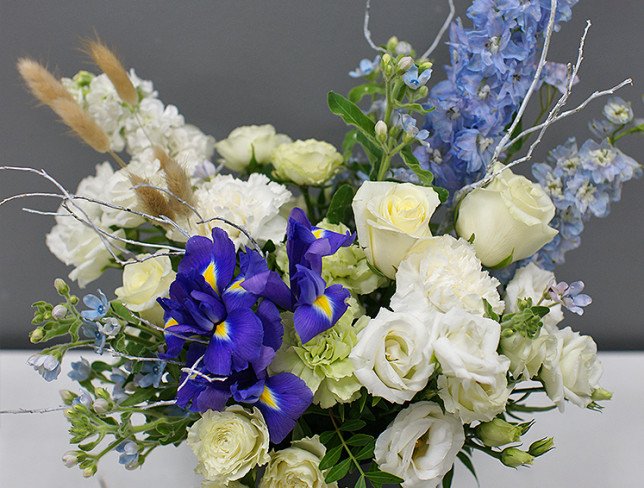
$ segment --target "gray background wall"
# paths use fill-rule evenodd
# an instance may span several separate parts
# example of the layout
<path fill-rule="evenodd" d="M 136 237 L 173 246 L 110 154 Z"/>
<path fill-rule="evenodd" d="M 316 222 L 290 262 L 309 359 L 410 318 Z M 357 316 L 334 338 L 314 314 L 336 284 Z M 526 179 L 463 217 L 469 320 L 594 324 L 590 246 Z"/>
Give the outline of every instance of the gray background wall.
<path fill-rule="evenodd" d="M 71 189 L 102 159 L 69 137 L 47 110 L 34 108 L 34 102 L 21 85 L 13 65 L 19 56 L 30 55 L 47 62 L 62 76 L 90 66 L 78 49 L 79 39 L 99 33 L 141 77 L 153 80 L 163 101 L 177 105 L 187 120 L 219 139 L 238 125 L 269 122 L 294 138 L 317 137 L 339 145 L 345 129 L 342 123 L 326 111 L 325 94 L 330 89 L 346 93 L 353 81 L 345 75 L 361 58 L 373 56 L 362 36 L 363 2 L 342 0 L 220 1 L 100 1 L 68 0 L 63 2 L 0 0 L 0 162 L 44 167 Z M 595 301 L 584 316 L 568 321 L 574 328 L 593 335 L 602 349 L 644 349 L 644 216 L 644 181 L 635 181 L 625 188 L 622 201 L 607 219 L 591 221 L 583 236 L 583 244 L 558 271 L 559 278 L 569 281 L 583 279 Z M 578 39 L 587 18 L 593 19 L 581 80 L 570 103 L 577 104 L 595 89 L 608 87 L 631 75 L 636 85 L 623 90 L 622 97 L 633 100 L 636 113 L 644 117 L 644 108 L 640 101 L 644 80 L 641 51 L 644 4 L 641 0 L 582 0 L 575 9 L 573 22 L 566 24 L 553 42 L 550 59 L 565 62 L 575 59 Z M 69 271 L 48 253 L 43 237 L 53 223 L 48 218 L 23 214 L 18 203 L 0 208 L 0 347 L 26 347 L 31 314 L 28 305 L 37 299 L 55 299 L 51 282 Z M 446 0 L 373 0 L 372 31 L 377 43 L 395 34 L 423 50 L 433 38 L 448 11 Z M 595 101 L 585 113 L 562 122 L 547 135 L 535 159 L 573 134 L 583 141 L 589 134 L 585 124 L 602 109 L 602 101 Z M 0 173 L 0 197 L 23 191 L 46 190 L 47 186 L 33 177 Z M 623 150 L 642 162 L 642 138 L 624 141 Z M 109 276 L 97 284 L 111 292 L 117 276 Z M 437 51 L 437 68 L 445 62 L 447 51 L 444 47 Z M 32 201 L 29 206 L 53 209 L 50 202 Z M 463 14 L 469 1 L 456 1 L 459 14 Z"/>

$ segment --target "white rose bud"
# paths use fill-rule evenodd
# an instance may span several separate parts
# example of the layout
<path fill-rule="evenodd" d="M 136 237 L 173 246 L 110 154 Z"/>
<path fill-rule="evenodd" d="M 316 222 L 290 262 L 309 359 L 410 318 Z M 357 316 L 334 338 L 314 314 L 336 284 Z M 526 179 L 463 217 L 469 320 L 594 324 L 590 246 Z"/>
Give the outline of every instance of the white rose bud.
<path fill-rule="evenodd" d="M 401 485 L 405 488 L 433 488 L 438 486 L 445 474 L 451 470 L 457 455 L 464 443 L 465 437 L 462 424 L 457 417 L 443 412 L 437 403 L 423 401 L 412 404 L 398 414 L 394 420 L 378 438 L 375 447 L 375 459 L 381 470 L 395 475 L 405 480 Z"/>
<path fill-rule="evenodd" d="M 468 240 L 473 237 L 473 244 L 478 257 L 485 266 L 492 267 L 503 265 L 529 257 L 554 238 L 558 231 L 548 226 L 555 213 L 555 208 L 551 200 L 541 187 L 522 176 L 516 175 L 509 170 L 504 170 L 487 187 L 475 189 L 464 197 L 459 207 L 456 228 L 458 235 Z M 498 162 L 494 167 L 494 171 L 500 170 L 503 166 Z"/>
<path fill-rule="evenodd" d="M 319 463 L 326 453 L 326 447 L 319 440 L 319 436 L 310 437 L 291 442 L 291 447 L 270 453 L 271 457 L 258 488 L 297 488 L 301 487 L 314 488 L 337 488 L 337 482 L 329 483 L 324 482 L 325 475 L 319 470 Z"/>
<path fill-rule="evenodd" d="M 343 162 L 343 157 L 331 144 L 313 139 L 299 140 L 289 144 L 283 144 L 276 149 L 273 154 L 273 164 L 275 168 L 275 175 L 282 179 L 287 180 L 299 185 L 320 186 L 334 176 Z"/>
<path fill-rule="evenodd" d="M 375 135 L 377 140 L 381 142 L 385 142 L 387 138 L 387 126 L 385 122 L 381 120 L 379 120 L 375 125 Z"/>
<path fill-rule="evenodd" d="M 203 413 L 200 419 L 188 429 L 187 443 L 192 449 L 199 461 L 195 471 L 200 474 L 208 481 L 219 483 L 215 486 L 228 486 L 229 482 L 243 478 L 250 470 L 269 461 L 268 451 L 269 445 L 269 433 L 264 419 L 260 411 L 254 406 L 252 412 L 248 411 L 239 405 L 232 405 L 222 412 L 209 410 Z"/>
<path fill-rule="evenodd" d="M 269 162 L 275 148 L 282 144 L 292 142 L 288 136 L 281 134 L 276 134 L 276 129 L 271 125 L 252 125 L 239 127 L 233 130 L 226 139 L 222 140 L 215 144 L 216 149 L 221 156 L 220 161 L 228 168 L 234 171 L 240 172 L 245 170 L 254 155 L 256 161 L 260 164 L 265 164 Z"/>
<path fill-rule="evenodd" d="M 420 239 L 430 237 L 429 220 L 440 203 L 438 195 L 432 188 L 419 186 L 409 183 L 377 182 L 365 181 L 355 195 L 352 206 L 354 211 L 359 244 L 364 250 L 368 261 L 385 275 L 393 279 L 399 265 L 413 245 Z"/>
<path fill-rule="evenodd" d="M 156 299 L 166 295 L 170 285 L 175 278 L 175 273 L 172 269 L 170 258 L 166 255 L 159 255 L 158 257 L 146 259 L 140 262 L 126 265 L 123 271 L 123 286 L 116 289 L 115 294 L 129 310 L 140 312 L 154 308 L 157 304 Z"/>

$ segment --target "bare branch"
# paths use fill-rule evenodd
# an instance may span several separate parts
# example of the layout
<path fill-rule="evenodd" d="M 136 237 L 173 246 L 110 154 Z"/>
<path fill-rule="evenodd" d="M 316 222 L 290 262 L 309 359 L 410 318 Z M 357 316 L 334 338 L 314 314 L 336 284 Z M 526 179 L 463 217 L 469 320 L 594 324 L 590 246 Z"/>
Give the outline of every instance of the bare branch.
<path fill-rule="evenodd" d="M 373 42 L 369 28 L 370 14 L 370 5 L 371 1 L 367 0 L 366 3 L 364 19 L 363 32 L 365 38 L 370 47 L 375 50 L 381 52 L 386 53 L 386 50 L 378 46 Z"/>
<path fill-rule="evenodd" d="M 430 47 L 426 51 L 420 58 L 428 58 L 438 46 L 443 36 L 449 27 L 454 17 L 455 13 L 455 6 L 453 0 L 448 0 L 450 10 L 448 16 L 442 26 Z"/>
<path fill-rule="evenodd" d="M 59 406 L 55 407 L 36 409 L 30 409 L 22 408 L 11 410 L 12 409 L 6 410 L 0 410 L 0 415 L 5 414 L 40 414 L 44 413 L 57 412 L 67 410 L 70 406 Z"/>

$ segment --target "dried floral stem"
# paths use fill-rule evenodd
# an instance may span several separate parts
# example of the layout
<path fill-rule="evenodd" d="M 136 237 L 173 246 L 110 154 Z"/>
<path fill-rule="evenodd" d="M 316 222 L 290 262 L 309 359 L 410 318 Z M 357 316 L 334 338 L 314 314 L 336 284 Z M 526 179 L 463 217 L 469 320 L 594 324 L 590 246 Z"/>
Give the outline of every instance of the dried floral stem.
<path fill-rule="evenodd" d="M 372 39 L 371 33 L 369 29 L 370 13 L 371 1 L 367 0 L 366 2 L 364 20 L 363 29 L 363 33 L 366 40 L 370 47 L 376 51 L 386 53 L 385 49 L 375 44 Z"/>
<path fill-rule="evenodd" d="M 137 104 L 138 100 L 137 92 L 121 62 L 115 54 L 104 44 L 100 40 L 96 40 L 86 41 L 85 46 L 88 53 L 95 63 L 107 76 L 112 83 L 121 100 L 133 106 Z"/>
<path fill-rule="evenodd" d="M 46 413 L 63 411 L 67 410 L 70 406 L 60 406 L 56 407 L 45 408 L 35 409 L 28 409 L 24 408 L 4 410 L 0 410 L 0 415 L 5 414 L 39 414 Z"/>
<path fill-rule="evenodd" d="M 433 42 L 430 46 L 421 57 L 427 59 L 434 51 L 438 46 L 443 36 L 449 27 L 454 17 L 455 13 L 455 6 L 453 0 L 448 0 L 449 7 L 450 11 L 442 26 L 436 36 Z"/>

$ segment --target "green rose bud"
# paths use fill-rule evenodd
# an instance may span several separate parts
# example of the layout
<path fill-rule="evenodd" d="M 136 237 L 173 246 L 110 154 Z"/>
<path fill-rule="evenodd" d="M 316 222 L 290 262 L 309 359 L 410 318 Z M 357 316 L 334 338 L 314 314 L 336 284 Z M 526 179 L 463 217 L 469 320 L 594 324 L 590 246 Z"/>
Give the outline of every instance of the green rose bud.
<path fill-rule="evenodd" d="M 496 447 L 519 441 L 522 434 L 523 430 L 519 425 L 514 425 L 499 418 L 495 418 L 489 422 L 481 423 L 476 429 L 477 435 L 486 446 L 491 447 Z"/>
<path fill-rule="evenodd" d="M 553 449 L 554 449 L 554 441 L 552 437 L 548 438 L 544 438 L 534 442 L 530 446 L 528 451 L 531 455 L 536 457 L 544 454 Z"/>
<path fill-rule="evenodd" d="M 604 401 L 611 400 L 613 395 L 613 393 L 602 388 L 596 388 L 592 393 L 591 399 L 594 401 Z"/>
<path fill-rule="evenodd" d="M 533 464 L 534 457 L 529 453 L 513 447 L 510 447 L 503 450 L 501 454 L 501 462 L 506 466 L 515 468 L 520 466 Z"/>

